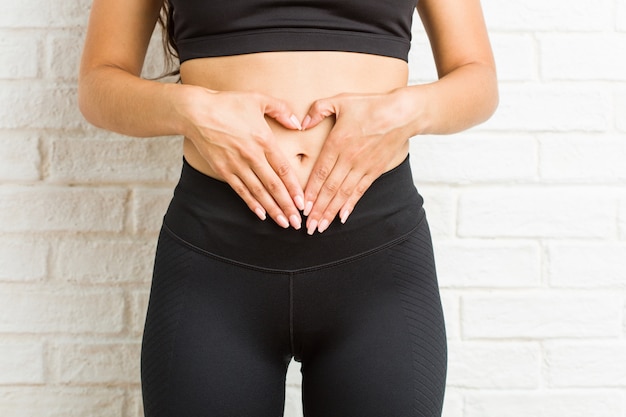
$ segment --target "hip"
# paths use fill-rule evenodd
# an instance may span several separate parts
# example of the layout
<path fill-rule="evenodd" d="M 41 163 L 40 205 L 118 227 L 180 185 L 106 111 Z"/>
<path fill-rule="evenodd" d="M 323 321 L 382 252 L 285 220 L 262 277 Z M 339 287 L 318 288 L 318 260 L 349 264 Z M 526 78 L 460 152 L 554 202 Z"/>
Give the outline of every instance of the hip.
<path fill-rule="evenodd" d="M 202 253 L 253 268 L 282 271 L 299 271 L 345 261 L 389 246 L 404 239 L 425 220 L 422 198 L 414 186 L 408 156 L 401 164 L 387 172 L 377 179 L 359 201 L 348 221 L 344 225 L 335 220 L 323 234 L 308 235 L 305 230 L 284 229 L 270 221 L 260 221 L 228 184 L 206 175 L 184 161 L 181 177 L 164 219 L 164 230 L 191 248 Z"/>

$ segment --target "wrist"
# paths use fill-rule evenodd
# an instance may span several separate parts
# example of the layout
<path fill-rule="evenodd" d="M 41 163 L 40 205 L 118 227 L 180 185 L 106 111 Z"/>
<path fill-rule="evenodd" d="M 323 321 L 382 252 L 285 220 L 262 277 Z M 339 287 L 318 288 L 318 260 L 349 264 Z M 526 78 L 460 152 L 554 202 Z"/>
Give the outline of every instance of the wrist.
<path fill-rule="evenodd" d="M 407 128 L 411 137 L 423 134 L 428 132 L 431 118 L 429 115 L 429 101 L 427 98 L 427 86 L 418 85 L 414 86 L 402 87 L 392 91 L 391 94 L 394 98 L 392 108 L 393 113 L 402 120 L 402 124 Z"/>
<path fill-rule="evenodd" d="M 170 113 L 171 117 L 170 121 L 172 128 L 176 134 L 190 138 L 194 137 L 200 122 L 202 110 L 206 110 L 207 106 L 206 100 L 211 93 L 211 90 L 196 86 L 180 84 L 168 84 L 166 90 L 168 100 L 171 105 Z"/>

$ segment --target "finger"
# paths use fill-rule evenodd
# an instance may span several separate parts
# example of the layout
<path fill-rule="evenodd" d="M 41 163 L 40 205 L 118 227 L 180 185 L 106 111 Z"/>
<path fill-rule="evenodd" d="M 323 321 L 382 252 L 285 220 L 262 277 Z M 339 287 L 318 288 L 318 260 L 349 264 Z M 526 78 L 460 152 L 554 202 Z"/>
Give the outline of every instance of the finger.
<path fill-rule="evenodd" d="M 266 211 L 261 204 L 252 195 L 246 186 L 236 175 L 231 175 L 227 180 L 227 182 L 231 187 L 239 196 L 246 204 L 250 210 L 254 212 L 260 220 L 266 220 Z"/>
<path fill-rule="evenodd" d="M 318 227 L 318 232 L 323 233 L 336 217 L 340 209 L 345 208 L 347 201 L 353 196 L 355 196 L 356 202 L 362 196 L 365 190 L 361 185 L 363 175 L 354 171 L 351 171 L 344 181 L 339 190 L 328 204 L 321 217 Z M 344 218 L 340 217 L 342 223 L 345 223 Z M 344 213 L 340 213 L 341 216 Z"/>
<path fill-rule="evenodd" d="M 339 155 L 334 151 L 333 147 L 330 143 L 329 137 L 316 162 L 312 170 L 306 185 L 304 193 L 304 197 L 305 205 L 303 215 L 309 216 L 318 197 L 318 195 L 322 186 L 328 178 L 336 163 Z"/>
<path fill-rule="evenodd" d="M 257 173 L 250 171 L 240 176 L 241 179 L 245 186 L 249 191 L 253 198 L 257 200 L 270 217 L 280 226 L 287 229 L 290 225 L 287 214 L 282 210 L 278 203 L 273 197 L 268 189 L 268 184 L 264 183 L 263 180 Z M 278 182 L 280 181 L 277 177 L 274 182 Z"/>
<path fill-rule="evenodd" d="M 329 204 L 337 195 L 343 187 L 344 183 L 350 172 L 351 167 L 349 165 L 337 163 L 331 173 L 323 184 L 317 197 L 307 220 L 307 233 L 312 234 L 316 228 L 320 231 L 326 230 L 334 218 L 335 215 L 324 218 L 323 215 L 326 211 Z"/>
<path fill-rule="evenodd" d="M 327 117 L 331 116 L 333 114 L 338 114 L 338 108 L 337 104 L 335 100 L 329 99 L 321 99 L 315 101 L 310 108 L 309 111 L 305 117 L 302 122 L 302 130 L 314 127 Z"/>
<path fill-rule="evenodd" d="M 287 227 L 290 225 L 296 229 L 300 229 L 302 221 L 300 214 L 282 179 L 267 162 L 263 163 L 250 165 L 252 170 L 260 182 L 255 184 L 256 189 L 251 189 L 253 196 L 259 200 L 272 218 L 282 227 Z M 297 188 L 299 185 L 296 180 Z"/>
<path fill-rule="evenodd" d="M 290 129 L 303 130 L 299 120 L 284 101 L 268 96 L 263 95 L 260 99 L 262 103 L 264 113 L 277 121 L 285 127 Z"/>
<path fill-rule="evenodd" d="M 291 198 L 291 200 L 298 210 L 304 210 L 304 193 L 297 176 L 291 165 L 281 152 L 276 149 L 270 149 L 265 151 L 265 156 L 268 162 L 274 171 L 279 177 Z M 299 213 L 296 214 L 300 217 Z"/>
<path fill-rule="evenodd" d="M 369 175 L 364 175 L 356 186 L 354 187 L 353 192 L 344 204 L 339 213 L 341 223 L 345 224 L 357 203 L 373 183 L 376 177 Z"/>

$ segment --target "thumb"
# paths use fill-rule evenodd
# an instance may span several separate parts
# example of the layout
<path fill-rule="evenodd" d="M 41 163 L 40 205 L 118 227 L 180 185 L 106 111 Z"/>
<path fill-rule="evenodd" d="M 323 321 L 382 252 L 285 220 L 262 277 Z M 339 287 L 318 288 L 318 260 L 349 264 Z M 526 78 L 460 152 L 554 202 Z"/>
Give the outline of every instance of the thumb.
<path fill-rule="evenodd" d="M 267 96 L 263 96 L 262 99 L 263 110 L 265 114 L 274 119 L 287 128 L 291 129 L 302 130 L 302 127 L 299 120 L 290 109 L 286 102 L 282 101 L 282 100 Z"/>
<path fill-rule="evenodd" d="M 311 106 L 308 113 L 303 120 L 302 125 L 302 130 L 314 127 L 321 122 L 325 118 L 338 113 L 338 108 L 335 102 L 331 99 L 319 99 L 314 102 Z"/>

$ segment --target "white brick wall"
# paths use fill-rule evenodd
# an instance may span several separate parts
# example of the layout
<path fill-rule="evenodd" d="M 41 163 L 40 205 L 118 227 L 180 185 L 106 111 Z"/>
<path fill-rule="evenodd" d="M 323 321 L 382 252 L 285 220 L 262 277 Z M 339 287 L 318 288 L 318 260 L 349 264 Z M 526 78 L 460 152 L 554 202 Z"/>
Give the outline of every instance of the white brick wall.
<path fill-rule="evenodd" d="M 446 137 L 423 136 L 412 141 L 412 160 L 415 180 L 425 199 L 435 244 L 450 344 L 449 378 L 444 417 L 626 417 L 626 3 L 622 0 L 533 0 L 523 1 L 483 0 L 501 79 L 501 105 L 493 119 L 467 133 Z M 138 358 L 156 234 L 180 167 L 180 138 L 132 139 L 96 130 L 83 120 L 76 107 L 76 71 L 90 0 L 4 2 L 0 20 L 0 329 L 0 414 L 4 417 L 140 417 L 142 408 L 138 380 Z M 424 32 L 416 25 L 411 60 L 411 82 L 432 81 L 435 73 Z M 286 417 L 301 416 L 298 369 L 292 365 L 288 377 Z M 146 64 L 146 73 L 159 74 L 161 61 L 156 43 Z"/>

